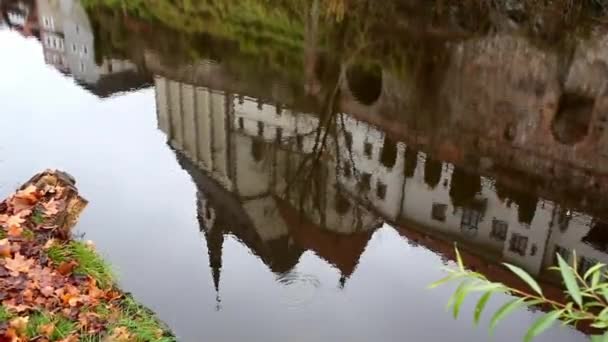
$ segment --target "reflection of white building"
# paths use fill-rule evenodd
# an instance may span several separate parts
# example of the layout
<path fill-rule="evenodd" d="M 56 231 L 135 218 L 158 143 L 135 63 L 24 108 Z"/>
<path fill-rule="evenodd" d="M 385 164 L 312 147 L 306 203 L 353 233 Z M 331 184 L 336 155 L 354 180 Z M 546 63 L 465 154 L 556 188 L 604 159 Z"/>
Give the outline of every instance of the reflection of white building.
<path fill-rule="evenodd" d="M 38 0 L 39 25 L 41 29 L 41 38 L 46 63 L 52 65 L 62 72 L 69 73 L 78 81 L 98 95 L 104 97 L 114 92 L 136 87 L 146 82 L 137 73 L 137 68 L 132 62 L 116 59 L 104 58 L 99 65 L 96 60 L 95 47 L 95 39 L 92 27 L 86 12 L 78 0 Z M 122 77 L 126 72 L 129 77 Z"/>
<path fill-rule="evenodd" d="M 363 231 L 371 231 L 377 227 L 380 219 L 409 226 L 459 243 L 495 260 L 504 260 L 519 265 L 534 274 L 539 274 L 553 263 L 556 251 L 567 257 L 576 249 L 583 268 L 595 261 L 608 262 L 608 236 L 587 216 L 562 210 L 555 204 L 534 198 L 528 202 L 517 194 L 501 193 L 492 180 L 472 174 L 473 193 L 468 200 L 456 202 L 458 182 L 464 182 L 453 165 L 429 160 L 425 153 L 411 152 L 408 160 L 406 145 L 393 141 L 377 128 L 340 113 L 317 164 L 306 164 L 306 160 L 313 160 L 315 148 L 325 133 L 318 116 L 305 114 L 263 103 L 255 99 L 227 94 L 156 77 L 155 81 L 159 126 L 169 137 L 170 144 L 193 161 L 224 188 L 237 196 L 261 239 L 268 241 L 290 236 L 288 225 L 280 212 L 280 202 L 285 201 L 303 211 L 308 220 L 328 231 L 345 236 Z"/>

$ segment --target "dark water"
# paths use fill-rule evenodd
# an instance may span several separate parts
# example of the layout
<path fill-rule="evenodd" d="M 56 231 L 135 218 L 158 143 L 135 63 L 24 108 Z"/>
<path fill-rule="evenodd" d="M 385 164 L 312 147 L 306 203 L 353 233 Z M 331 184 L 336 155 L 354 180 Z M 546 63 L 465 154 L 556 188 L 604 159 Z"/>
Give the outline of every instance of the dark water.
<path fill-rule="evenodd" d="M 444 308 L 454 286 L 428 291 L 427 285 L 443 276 L 441 267 L 453 264 L 453 241 L 458 242 L 468 266 L 495 280 L 521 286 L 499 263 L 508 260 L 535 275 L 549 294 L 561 291 L 547 270 L 557 252 L 569 258 L 575 250 L 582 268 L 608 260 L 608 205 L 603 196 L 608 186 L 608 147 L 606 134 L 608 39 L 600 23 L 583 19 L 593 8 L 556 20 L 542 8 L 527 13 L 516 6 L 494 9 L 489 17 L 472 7 L 416 5 L 407 1 L 386 1 L 383 7 L 362 1 L 350 3 L 343 14 L 341 2 L 297 1 L 276 4 L 250 0 L 228 6 L 221 1 L 176 5 L 169 1 L 116 9 L 90 0 L 86 9 L 77 1 L 3 1 L 0 38 L 0 196 L 5 196 L 30 175 L 44 168 L 62 168 L 77 177 L 81 191 L 91 202 L 78 227 L 116 267 L 122 286 L 159 314 L 183 341 L 487 341 L 487 318 L 478 329 L 472 327 L 473 300 L 466 301 L 463 318 L 454 321 Z M 520 310 L 500 324 L 493 341 L 518 341 L 541 312 Z M 572 328 L 555 328 L 543 334 L 537 341 L 584 341 L 586 335 Z M 488 309 L 497 309 L 507 296 L 493 298 Z"/>

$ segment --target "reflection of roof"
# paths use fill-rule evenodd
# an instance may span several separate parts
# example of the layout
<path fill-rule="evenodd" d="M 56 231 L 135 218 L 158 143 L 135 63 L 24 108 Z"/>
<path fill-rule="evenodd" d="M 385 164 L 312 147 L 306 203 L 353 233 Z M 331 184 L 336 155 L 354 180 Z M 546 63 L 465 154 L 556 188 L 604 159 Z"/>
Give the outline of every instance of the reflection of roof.
<path fill-rule="evenodd" d="M 89 84 L 76 79 L 76 81 L 79 85 L 101 98 L 105 98 L 117 93 L 132 91 L 153 86 L 153 81 L 152 76 L 148 73 L 139 72 L 130 70 L 101 76 L 101 77 L 95 84 Z"/>
<path fill-rule="evenodd" d="M 319 256 L 337 267 L 341 272 L 343 276 L 349 277 L 353 273 L 366 246 L 374 230 L 349 234 L 341 234 L 328 231 L 311 222 L 305 218 L 294 208 L 287 202 L 277 199 L 277 204 L 281 215 L 287 223 L 291 235 L 294 240 L 301 248 L 314 251 Z"/>
<path fill-rule="evenodd" d="M 257 230 L 265 227 L 256 227 L 251 219 L 244 209 L 237 195 L 226 190 L 208 174 L 199 168 L 180 152 L 174 149 L 179 163 L 192 177 L 199 191 L 208 201 L 215 211 L 216 221 L 214 227 L 223 234 L 232 234 L 245 245 L 257 256 L 275 273 L 285 273 L 292 269 L 297 263 L 303 251 L 290 244 L 288 236 L 266 241 L 262 240 Z M 201 231 L 206 231 L 210 227 L 201 227 Z M 197 209 L 201 211 L 202 207 Z"/>

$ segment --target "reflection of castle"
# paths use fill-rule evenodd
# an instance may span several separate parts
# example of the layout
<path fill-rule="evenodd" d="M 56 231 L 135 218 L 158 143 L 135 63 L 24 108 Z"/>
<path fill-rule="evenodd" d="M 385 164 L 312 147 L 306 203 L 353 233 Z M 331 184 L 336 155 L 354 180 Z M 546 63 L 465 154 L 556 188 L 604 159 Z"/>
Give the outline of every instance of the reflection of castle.
<path fill-rule="evenodd" d="M 155 81 L 159 128 L 166 133 L 184 168 L 190 172 L 199 188 L 199 215 L 202 229 L 208 240 L 211 267 L 218 287 L 223 235 L 230 232 L 253 250 L 273 271 L 281 273 L 291 270 L 304 250 L 311 250 L 340 269 L 345 279 L 352 274 L 372 232 L 384 221 L 418 232 L 446 241 L 458 240 L 463 248 L 494 262 L 505 260 L 523 267 L 537 275 L 553 263 L 556 251 L 568 257 L 574 249 L 579 254 L 581 267 L 587 268 L 594 260 L 607 262 L 608 234 L 602 234 L 602 226 L 589 216 L 564 209 L 558 205 L 512 189 L 449 164 L 434 160 L 429 156 L 396 142 L 375 127 L 342 114 L 337 115 L 333 129 L 318 117 L 262 103 L 252 98 L 219 92 L 157 77 Z M 326 143 L 322 145 L 326 133 L 330 134 Z"/>
<path fill-rule="evenodd" d="M 39 36 L 36 2 L 35 0 L 5 0 L 0 2 L 0 28 L 5 26 L 19 32 L 26 37 L 35 36 L 35 37 Z"/>
<path fill-rule="evenodd" d="M 38 16 L 45 61 L 62 72 L 71 74 L 75 80 L 95 94 L 101 97 L 106 97 L 115 93 L 140 88 L 149 84 L 148 76 L 138 71 L 137 67 L 129 61 L 109 58 L 103 58 L 99 64 L 96 60 L 96 56 L 93 30 L 86 12 L 78 0 L 38 0 Z"/>

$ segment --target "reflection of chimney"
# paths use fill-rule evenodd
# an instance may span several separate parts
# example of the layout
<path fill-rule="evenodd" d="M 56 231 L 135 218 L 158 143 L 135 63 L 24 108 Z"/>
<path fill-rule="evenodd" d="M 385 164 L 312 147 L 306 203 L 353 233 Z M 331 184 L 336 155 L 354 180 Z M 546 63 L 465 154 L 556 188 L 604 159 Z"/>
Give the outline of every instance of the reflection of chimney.
<path fill-rule="evenodd" d="M 345 285 L 346 282 L 348 278 L 346 277 L 348 276 L 342 275 L 341 276 L 339 280 L 339 287 L 340 289 L 344 289 Z"/>

